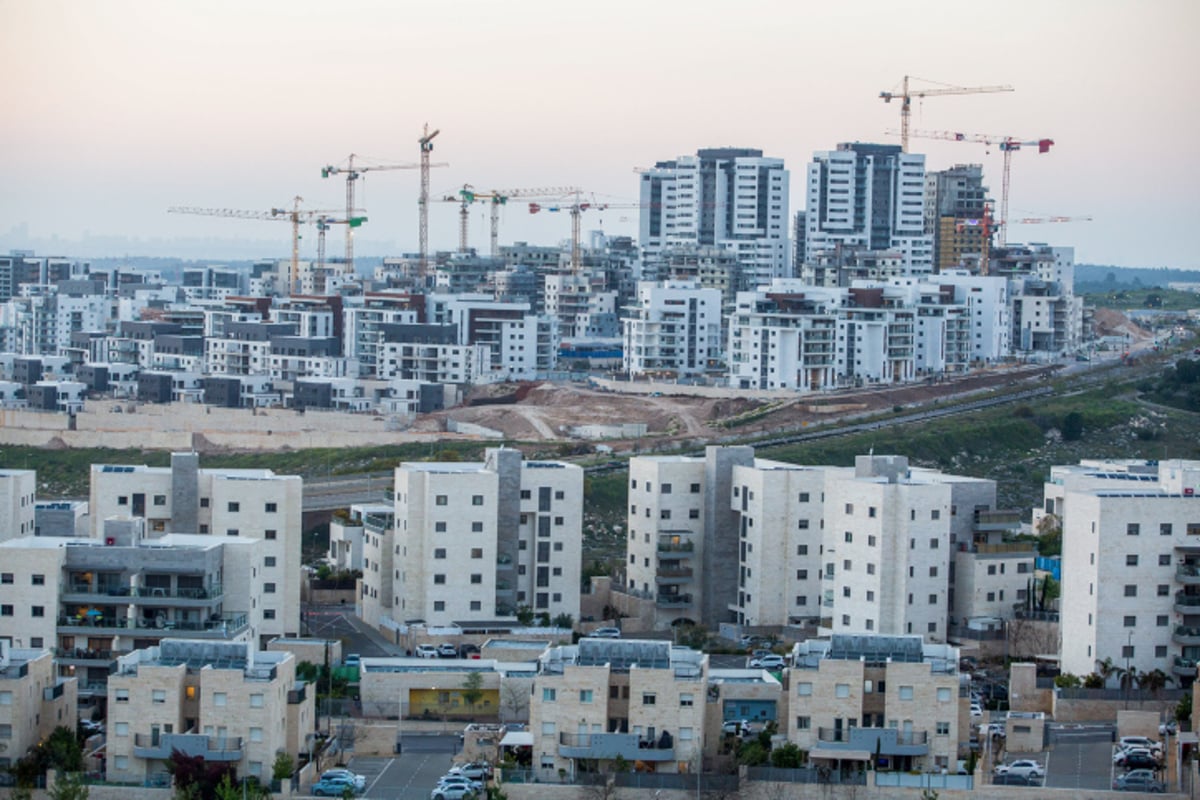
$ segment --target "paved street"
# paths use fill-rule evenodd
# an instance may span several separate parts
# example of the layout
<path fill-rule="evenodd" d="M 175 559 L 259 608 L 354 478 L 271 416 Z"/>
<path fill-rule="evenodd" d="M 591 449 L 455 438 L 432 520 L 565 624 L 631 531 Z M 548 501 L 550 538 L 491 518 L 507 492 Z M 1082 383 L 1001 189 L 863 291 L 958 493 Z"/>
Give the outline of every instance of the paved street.
<path fill-rule="evenodd" d="M 383 636 L 355 618 L 353 605 L 310 605 L 305 606 L 304 622 L 307 626 L 308 635 L 313 637 L 342 640 L 343 646 L 343 654 L 357 653 L 364 657 L 378 657 L 404 655 L 403 649 L 389 643 Z"/>
<path fill-rule="evenodd" d="M 428 800 L 431 791 L 438 779 L 450 768 L 457 745 L 457 736 L 446 736 L 414 735 L 402 736 L 402 753 L 393 758 L 379 757 L 356 757 L 350 760 L 348 768 L 367 777 L 367 788 L 364 796 L 368 800 Z"/>

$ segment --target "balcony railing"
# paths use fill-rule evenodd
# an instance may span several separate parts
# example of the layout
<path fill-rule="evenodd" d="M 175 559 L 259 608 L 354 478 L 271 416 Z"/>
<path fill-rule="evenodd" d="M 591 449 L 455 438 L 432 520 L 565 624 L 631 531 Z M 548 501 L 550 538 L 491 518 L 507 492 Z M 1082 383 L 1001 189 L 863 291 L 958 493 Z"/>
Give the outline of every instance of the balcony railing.
<path fill-rule="evenodd" d="M 1176 642 L 1185 645 L 1200 645 L 1200 627 L 1178 626 L 1174 630 L 1172 638 Z"/>
<path fill-rule="evenodd" d="M 693 570 L 689 567 L 670 567 L 672 568 L 659 567 L 656 571 L 656 577 L 660 579 L 689 579 L 693 577 Z"/>
<path fill-rule="evenodd" d="M 1176 575 L 1176 580 L 1180 583 L 1192 585 L 1200 584 L 1200 567 L 1187 564 L 1182 564 L 1177 566 Z"/>
<path fill-rule="evenodd" d="M 660 542 L 657 547 L 658 552 L 683 552 L 690 553 L 694 551 L 694 544 L 688 540 L 687 542 Z"/>
<path fill-rule="evenodd" d="M 223 762 L 240 761 L 244 754 L 243 737 L 220 737 L 195 734 L 184 734 L 163 733 L 159 734 L 136 734 L 134 738 L 134 756 L 141 758 L 169 758 L 175 749 L 191 756 L 201 756 L 207 761 L 219 761 Z"/>
<path fill-rule="evenodd" d="M 681 607 L 691 605 L 693 597 L 689 594 L 681 594 L 677 595 L 671 594 L 659 594 L 656 598 L 656 605 L 666 607 Z"/>
<path fill-rule="evenodd" d="M 605 760 L 612 760 L 620 757 L 630 762 L 639 760 L 661 762 L 673 761 L 675 757 L 672 737 L 664 736 L 654 740 L 640 738 L 637 734 L 617 733 L 560 733 L 559 756 L 566 758 L 579 758 Z"/>

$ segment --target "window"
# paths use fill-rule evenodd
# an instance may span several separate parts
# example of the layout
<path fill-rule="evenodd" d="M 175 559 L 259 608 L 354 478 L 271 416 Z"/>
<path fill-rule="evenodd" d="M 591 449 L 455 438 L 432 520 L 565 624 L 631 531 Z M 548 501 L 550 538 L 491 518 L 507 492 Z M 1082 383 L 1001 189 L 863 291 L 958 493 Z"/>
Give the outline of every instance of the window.
<path fill-rule="evenodd" d="M 200 498 L 199 506 L 202 508 L 206 508 L 210 507 L 210 498 L 206 497 Z"/>
<path fill-rule="evenodd" d="M 447 532 L 447 523 L 444 521 L 435 522 L 435 532 Z"/>
<path fill-rule="evenodd" d="M 642 696 L 642 705 L 656 705 L 656 694 L 654 693 L 644 692 Z"/>
<path fill-rule="evenodd" d="M 472 506 L 480 506 L 484 505 L 484 497 L 481 495 L 472 495 Z"/>
<path fill-rule="evenodd" d="M 165 704 L 166 700 L 166 690 L 156 689 L 152 691 L 152 702 L 155 704 Z"/>
<path fill-rule="evenodd" d="M 435 611 L 445 611 L 445 601 L 434 601 L 433 607 Z"/>
<path fill-rule="evenodd" d="M 936 538 L 931 538 L 929 545 L 930 549 L 938 549 L 939 545 L 939 540 Z"/>
<path fill-rule="evenodd" d="M 660 511 L 660 519 L 666 520 L 671 518 L 671 509 L 664 509 Z"/>
<path fill-rule="evenodd" d="M 929 569 L 929 576 L 935 578 L 938 576 L 938 567 L 932 565 Z"/>
<path fill-rule="evenodd" d="M 482 611 L 482 605 L 481 601 L 470 601 L 470 610 L 475 611 Z"/>
<path fill-rule="evenodd" d="M 41 586 L 45 585 L 45 578 L 44 574 L 35 574 L 31 575 L 31 585 L 37 586 Z"/>
<path fill-rule="evenodd" d="M 263 620 L 272 620 L 276 619 L 276 614 L 274 609 L 263 609 Z"/>
<path fill-rule="evenodd" d="M 930 622 L 927 626 L 927 632 L 932 633 L 937 633 L 937 622 Z"/>
<path fill-rule="evenodd" d="M 115 698 L 116 702 L 121 703 L 128 702 L 129 698 L 129 693 L 128 689 L 122 689 L 115 689 Z"/>
<path fill-rule="evenodd" d="M 804 556 L 808 555 L 808 546 L 803 544 L 797 546 L 797 556 Z"/>
<path fill-rule="evenodd" d="M 153 500 L 153 505 L 158 506 L 165 506 L 166 502 L 166 495 L 154 495 Z"/>
<path fill-rule="evenodd" d="M 1155 646 L 1155 654 L 1156 658 L 1163 658 L 1167 657 L 1167 646 L 1163 645 Z"/>
<path fill-rule="evenodd" d="M 680 707 L 693 707 L 694 703 L 694 695 L 690 693 L 680 693 L 679 702 Z"/>
<path fill-rule="evenodd" d="M 1171 554 L 1160 554 L 1158 560 L 1159 566 L 1170 566 L 1171 562 Z"/>
<path fill-rule="evenodd" d="M 813 684 L 810 682 L 801 682 L 797 684 L 797 692 L 798 696 L 811 696 L 813 693 Z"/>
<path fill-rule="evenodd" d="M 798 716 L 796 719 L 796 726 L 798 730 L 807 730 L 811 729 L 811 718 L 808 716 Z"/>
<path fill-rule="evenodd" d="M 839 683 L 835 685 L 835 698 L 849 698 L 849 684 Z"/>
<path fill-rule="evenodd" d="M 11 691 L 0 691 L 0 706 L 11 706 L 13 696 Z"/>
<path fill-rule="evenodd" d="M 846 514 L 851 516 L 854 512 L 854 508 L 853 504 L 847 503 L 844 508 Z"/>
<path fill-rule="evenodd" d="M 556 689 L 550 688 L 543 688 L 542 702 L 556 702 Z"/>
<path fill-rule="evenodd" d="M 868 508 L 868 518 L 876 518 L 877 514 L 877 508 L 872 506 Z"/>
<path fill-rule="evenodd" d="M 876 567 L 874 563 L 868 563 L 866 566 L 867 574 L 874 575 L 876 570 Z"/>
<path fill-rule="evenodd" d="M 12 604 L 2 604 L 0 607 L 0 616 L 14 616 L 14 608 Z"/>
<path fill-rule="evenodd" d="M 989 564 L 987 568 L 987 575 L 996 575 L 996 564 Z"/>
<path fill-rule="evenodd" d="M 531 490 L 526 489 L 520 491 L 520 500 L 531 500 Z"/>
<path fill-rule="evenodd" d="M 1138 554 L 1127 554 L 1126 559 L 1126 566 L 1138 566 Z"/>
<path fill-rule="evenodd" d="M 482 559 L 483 555 L 483 551 L 482 548 L 472 548 L 470 552 L 470 557 L 473 559 Z"/>
<path fill-rule="evenodd" d="M 276 556 L 266 556 L 264 559 L 264 567 L 276 567 Z"/>
<path fill-rule="evenodd" d="M 446 574 L 434 574 L 433 579 L 434 585 L 444 585 L 446 582 Z"/>
<path fill-rule="evenodd" d="M 277 503 L 273 502 L 267 502 L 264 507 L 265 513 L 277 513 Z"/>
<path fill-rule="evenodd" d="M 214 707 L 225 707 L 227 704 L 227 693 L 223 692 L 213 692 L 213 703 Z"/>
<path fill-rule="evenodd" d="M 898 689 L 898 696 L 900 701 L 912 701 L 914 695 L 913 686 L 900 686 Z"/>
<path fill-rule="evenodd" d="M 251 742 L 263 742 L 263 729 L 260 727 L 250 727 L 249 732 L 249 738 Z"/>
<path fill-rule="evenodd" d="M 690 493 L 697 494 L 701 493 L 701 483 L 691 483 L 690 486 Z"/>
<path fill-rule="evenodd" d="M 928 600 L 929 604 L 933 605 L 937 604 L 938 599 L 938 595 L 935 593 L 931 593 Z"/>
<path fill-rule="evenodd" d="M 877 546 L 877 540 L 875 535 L 868 535 L 868 546 L 873 547 Z"/>
<path fill-rule="evenodd" d="M 556 490 L 554 493 L 554 498 L 557 500 L 561 500 L 565 499 L 565 492 L 561 490 Z"/>
<path fill-rule="evenodd" d="M 937 690 L 937 701 L 942 703 L 951 701 L 951 689 L 944 687 L 939 687 Z"/>
<path fill-rule="evenodd" d="M 263 588 L 264 593 L 275 593 L 276 589 L 276 584 L 272 582 L 264 583 Z"/>
<path fill-rule="evenodd" d="M 118 505 L 128 505 L 128 496 L 118 496 Z"/>
<path fill-rule="evenodd" d="M 543 721 L 542 726 L 542 736 L 554 736 L 555 734 L 556 727 L 554 722 Z"/>
<path fill-rule="evenodd" d="M 1131 628 L 1137 626 L 1137 620 L 1136 616 L 1132 615 L 1125 615 L 1123 619 L 1123 626 Z"/>
<path fill-rule="evenodd" d="M 1168 536 L 1172 535 L 1173 529 L 1171 523 L 1160 523 L 1160 535 Z"/>
<path fill-rule="evenodd" d="M 669 483 L 660 484 L 660 494 L 672 494 L 672 485 Z"/>
<path fill-rule="evenodd" d="M 445 548 L 435 548 L 433 554 L 434 559 L 445 559 L 447 552 Z"/>
<path fill-rule="evenodd" d="M 689 509 L 689 519 L 700 519 L 700 512 L 698 508 Z"/>
<path fill-rule="evenodd" d="M 807 603 L 807 596 L 801 595 L 796 597 L 796 606 L 805 606 Z"/>
<path fill-rule="evenodd" d="M 475 574 L 471 574 L 470 579 L 471 584 L 482 584 L 482 574 L 477 573 Z"/>
<path fill-rule="evenodd" d="M 847 628 L 850 624 L 850 616 L 843 614 L 842 617 L 842 625 Z"/>
<path fill-rule="evenodd" d="M 276 530 L 271 529 L 267 529 L 264 533 L 264 538 L 267 540 L 276 540 L 277 536 Z"/>
<path fill-rule="evenodd" d="M 847 543 L 853 543 L 853 533 L 847 530 L 844 534 L 844 541 Z"/>
<path fill-rule="evenodd" d="M 940 510 L 935 509 L 931 511 L 931 520 L 940 520 Z"/>
<path fill-rule="evenodd" d="M 1164 597 L 1169 596 L 1170 590 L 1169 585 L 1163 584 L 1158 584 L 1157 587 L 1157 596 Z"/>
<path fill-rule="evenodd" d="M 127 737 L 129 734 L 128 728 L 130 723 L 126 722 L 118 722 L 114 724 L 113 729 L 114 735 L 120 737 Z"/>
<path fill-rule="evenodd" d="M 949 735 L 950 729 L 950 723 L 947 721 L 938 721 L 936 724 L 936 735 L 946 736 Z"/>
<path fill-rule="evenodd" d="M 226 535 L 231 537 L 239 535 L 239 529 L 227 529 Z"/>
<path fill-rule="evenodd" d="M 45 617 L 45 610 L 44 606 L 36 605 L 31 607 L 31 617 Z"/>
<path fill-rule="evenodd" d="M 1134 584 L 1128 584 L 1124 586 L 1124 596 L 1129 597 L 1137 597 L 1137 586 Z"/>
<path fill-rule="evenodd" d="M 435 500 L 435 504 L 438 506 L 446 506 L 448 503 L 448 495 L 436 495 Z"/>
<path fill-rule="evenodd" d="M 250 703 L 250 707 L 255 708 L 262 708 L 264 705 L 264 695 L 261 693 L 254 693 L 249 696 Z"/>
<path fill-rule="evenodd" d="M 1137 523 L 1127 523 L 1127 535 L 1131 536 L 1135 536 L 1140 535 L 1140 525 Z"/>
<path fill-rule="evenodd" d="M 240 503 L 235 501 L 230 501 L 227 505 L 228 512 L 232 513 L 236 513 L 240 511 Z"/>
<path fill-rule="evenodd" d="M 593 702 L 593 690 L 580 690 L 579 697 L 579 702 L 585 704 L 589 704 Z"/>
<path fill-rule="evenodd" d="M 5 573 L 0 573 L 0 584 L 14 584 L 14 575 L 10 572 Z"/>
<path fill-rule="evenodd" d="M 1135 657 L 1135 646 L 1129 645 L 1123 645 L 1122 648 L 1122 658 L 1131 659 Z"/>

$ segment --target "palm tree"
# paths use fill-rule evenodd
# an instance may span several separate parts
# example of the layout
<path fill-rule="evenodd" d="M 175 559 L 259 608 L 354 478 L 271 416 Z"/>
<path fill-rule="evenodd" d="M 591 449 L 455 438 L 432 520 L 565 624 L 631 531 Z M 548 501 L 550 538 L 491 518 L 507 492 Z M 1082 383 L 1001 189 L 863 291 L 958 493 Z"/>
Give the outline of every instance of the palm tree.
<path fill-rule="evenodd" d="M 1096 672 L 1102 680 L 1105 688 L 1108 687 L 1109 680 L 1120 668 L 1113 662 L 1111 657 L 1107 657 L 1102 661 L 1098 659 L 1095 662 L 1096 668 Z"/>
<path fill-rule="evenodd" d="M 1163 670 L 1157 668 L 1151 671 L 1143 673 L 1139 676 L 1138 684 L 1143 689 L 1149 690 L 1156 695 L 1173 682 L 1173 678 L 1166 674 Z"/>

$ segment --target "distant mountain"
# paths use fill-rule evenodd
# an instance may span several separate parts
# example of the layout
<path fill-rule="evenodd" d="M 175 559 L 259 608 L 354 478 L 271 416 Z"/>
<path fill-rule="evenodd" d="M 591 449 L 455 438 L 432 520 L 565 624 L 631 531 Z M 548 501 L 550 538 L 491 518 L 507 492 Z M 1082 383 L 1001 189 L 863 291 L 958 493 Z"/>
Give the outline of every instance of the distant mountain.
<path fill-rule="evenodd" d="M 1075 287 L 1077 292 L 1086 286 L 1098 291 L 1105 286 L 1121 285 L 1147 287 L 1165 287 L 1172 282 L 1200 282 L 1200 271 L 1163 268 L 1138 268 L 1085 264 L 1076 264 L 1075 269 Z"/>

